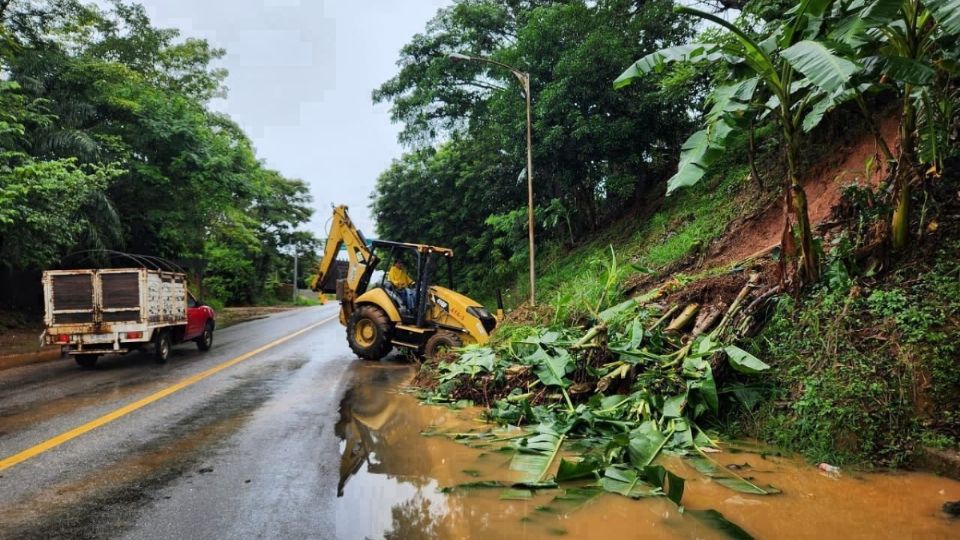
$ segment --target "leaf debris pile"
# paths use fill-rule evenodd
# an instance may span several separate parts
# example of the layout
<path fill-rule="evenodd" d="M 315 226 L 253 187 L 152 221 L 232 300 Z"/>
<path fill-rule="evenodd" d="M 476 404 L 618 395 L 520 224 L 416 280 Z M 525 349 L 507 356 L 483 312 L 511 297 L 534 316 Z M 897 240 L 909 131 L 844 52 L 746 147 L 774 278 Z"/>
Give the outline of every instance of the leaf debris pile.
<path fill-rule="evenodd" d="M 529 498 L 536 489 L 563 489 L 555 502 L 585 502 L 602 493 L 613 493 L 634 499 L 664 495 L 680 506 L 684 480 L 655 462 L 663 452 L 681 456 L 696 470 L 721 485 L 743 493 L 765 495 L 778 492 L 774 487 L 760 486 L 710 457 L 721 449 L 707 426 L 720 413 L 721 395 L 714 373 L 721 362 L 743 379 L 770 368 L 764 362 L 732 343 L 749 315 L 744 309 L 771 293 L 763 288 L 758 273 L 741 279 L 741 289 L 724 313 L 701 312 L 697 304 L 667 307 L 658 303 L 665 291 L 660 288 L 598 312 L 590 328 L 512 327 L 488 346 L 469 346 L 454 358 L 424 365 L 418 381 L 430 381 L 420 385 L 421 398 L 431 403 L 482 404 L 488 420 L 511 429 L 464 434 L 434 432 L 474 446 L 514 452 L 509 466 L 521 479 L 513 484 L 489 482 L 458 487 L 504 487 L 503 498 Z M 734 399 L 750 397 L 730 390 Z"/>

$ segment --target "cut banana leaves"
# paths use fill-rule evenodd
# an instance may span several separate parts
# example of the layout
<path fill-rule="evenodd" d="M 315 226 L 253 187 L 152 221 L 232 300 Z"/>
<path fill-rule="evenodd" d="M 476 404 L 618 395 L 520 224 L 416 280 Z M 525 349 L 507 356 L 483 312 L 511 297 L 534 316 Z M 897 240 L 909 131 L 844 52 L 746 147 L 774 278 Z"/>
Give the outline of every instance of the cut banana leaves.
<path fill-rule="evenodd" d="M 755 374 L 770 368 L 771 367 L 751 354 L 735 346 L 731 345 L 724 348 L 732 367 L 741 373 L 750 374 Z"/>
<path fill-rule="evenodd" d="M 549 505 L 541 509 L 544 511 L 558 513 L 569 513 L 584 507 L 595 500 L 606 492 L 603 488 L 593 486 L 573 488 L 564 490 L 564 492 L 554 498 Z"/>
<path fill-rule="evenodd" d="M 594 456 L 590 456 L 577 461 L 569 461 L 561 458 L 556 477 L 556 482 L 562 482 L 586 478 L 592 478 L 596 477 L 597 473 L 603 466 L 602 459 Z"/>
<path fill-rule="evenodd" d="M 705 510 L 694 510 L 686 509 L 684 514 L 691 516 L 721 533 L 733 540 L 753 540 L 753 536 L 748 533 L 742 528 L 724 517 L 722 513 L 713 509 Z"/>
<path fill-rule="evenodd" d="M 641 468 L 650 465 L 660 452 L 667 441 L 667 437 L 659 429 L 655 421 L 647 421 L 631 432 L 628 450 L 630 461 L 635 467 Z"/>
<path fill-rule="evenodd" d="M 643 468 L 643 477 L 648 483 L 659 488 L 661 492 L 665 494 L 668 499 L 678 506 L 680 506 L 684 490 L 684 479 L 678 476 L 660 465 L 652 465 Z"/>
<path fill-rule="evenodd" d="M 508 488 L 518 490 L 535 491 L 549 489 L 555 489 L 558 487 L 557 483 L 552 481 L 535 483 L 529 482 L 503 482 L 495 480 L 482 480 L 480 481 L 468 482 L 440 488 L 440 493 L 451 493 L 457 491 L 464 491 L 488 489 L 499 489 Z"/>
<path fill-rule="evenodd" d="M 565 388 L 571 384 L 565 378 L 567 370 L 573 360 L 568 351 L 564 349 L 559 349 L 557 355 L 550 355 L 543 351 L 543 349 L 538 349 L 538 352 L 528 358 L 534 367 L 534 372 L 540 381 L 546 386 L 557 386 Z"/>
<path fill-rule="evenodd" d="M 502 491 L 499 498 L 502 500 L 528 500 L 532 498 L 532 491 L 528 490 L 516 489 L 509 489 Z"/>
<path fill-rule="evenodd" d="M 557 458 L 564 439 L 564 435 L 559 434 L 550 426 L 543 424 L 537 427 L 537 435 L 520 440 L 516 448 L 517 452 L 510 463 L 510 469 L 521 473 L 521 482 L 542 483 L 548 476 L 553 463 Z"/>
<path fill-rule="evenodd" d="M 768 495 L 780 493 L 780 490 L 769 486 L 765 488 L 758 485 L 728 469 L 711 459 L 701 452 L 699 456 L 690 457 L 685 460 L 700 473 L 710 478 L 715 482 L 729 489 L 743 493 L 759 495 Z"/>
<path fill-rule="evenodd" d="M 646 483 L 641 476 L 635 469 L 619 466 L 610 466 L 605 470 L 604 475 L 600 482 L 600 486 L 605 491 L 636 499 L 663 495 L 661 489 Z"/>

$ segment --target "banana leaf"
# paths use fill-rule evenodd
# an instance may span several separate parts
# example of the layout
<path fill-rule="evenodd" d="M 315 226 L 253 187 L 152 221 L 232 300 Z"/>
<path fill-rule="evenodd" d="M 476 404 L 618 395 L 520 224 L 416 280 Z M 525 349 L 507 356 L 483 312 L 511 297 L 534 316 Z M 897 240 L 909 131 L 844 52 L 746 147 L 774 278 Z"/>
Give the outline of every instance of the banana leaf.
<path fill-rule="evenodd" d="M 732 490 L 748 494 L 763 495 L 767 495 L 780 493 L 780 491 L 772 487 L 763 488 L 729 470 L 708 457 L 698 447 L 699 456 L 688 457 L 687 462 L 700 473 L 710 478 L 717 483 Z"/>
<path fill-rule="evenodd" d="M 637 306 L 638 304 L 638 300 L 632 298 L 610 307 L 598 314 L 599 319 L 604 322 L 609 322 L 619 315 Z"/>
<path fill-rule="evenodd" d="M 810 40 L 803 40 L 782 51 L 781 56 L 795 69 L 806 77 L 822 91 L 831 94 L 840 90 L 861 67 L 856 63 L 836 55 L 823 43 Z"/>
<path fill-rule="evenodd" d="M 683 143 L 677 173 L 668 180 L 667 194 L 680 188 L 694 185 L 703 177 L 708 167 L 723 154 L 725 139 L 732 129 L 723 119 L 703 129 L 695 132 Z"/>
<path fill-rule="evenodd" d="M 507 489 L 502 491 L 499 498 L 502 500 L 527 500 L 531 499 L 533 494 L 531 490 L 515 489 Z"/>
<path fill-rule="evenodd" d="M 521 473 L 520 481 L 538 483 L 543 482 L 548 476 L 553 463 L 557 458 L 565 436 L 556 432 L 551 425 L 541 424 L 537 429 L 537 435 L 521 440 L 521 444 L 517 445 L 517 452 L 512 459 L 509 466 L 510 469 Z"/>
<path fill-rule="evenodd" d="M 883 58 L 884 62 L 883 73 L 894 80 L 905 82 L 913 85 L 924 86 L 933 82 L 936 76 L 936 71 L 927 64 L 906 57 L 892 55 Z"/>
<path fill-rule="evenodd" d="M 643 477 L 648 483 L 657 487 L 676 505 L 680 507 L 684 489 L 684 479 L 659 465 L 651 465 L 643 468 Z"/>
<path fill-rule="evenodd" d="M 768 369 L 771 367 L 751 354 L 735 346 L 731 345 L 724 348 L 732 367 L 739 372 L 747 374 L 754 374 Z"/>
<path fill-rule="evenodd" d="M 717 388 L 709 362 L 703 358 L 696 357 L 685 359 L 683 366 L 684 377 L 688 379 L 687 383 L 688 393 L 692 391 L 703 403 L 698 402 L 692 417 L 698 417 L 705 407 L 716 414 L 719 410 L 719 402 Z M 704 343 L 709 343 L 709 338 L 700 344 L 702 350 Z"/>
<path fill-rule="evenodd" d="M 647 421 L 642 424 L 630 434 L 630 441 L 628 447 L 628 453 L 631 463 L 638 468 L 642 468 L 650 465 L 660 452 L 667 441 L 667 437 L 659 429 L 654 421 Z"/>
<path fill-rule="evenodd" d="M 546 509 L 549 511 L 567 513 L 582 508 L 598 498 L 606 492 L 604 489 L 594 486 L 565 489 L 564 492 L 554 498 Z"/>
<path fill-rule="evenodd" d="M 533 491 L 549 489 L 555 489 L 558 487 L 557 483 L 552 481 L 542 482 L 504 482 L 496 480 L 479 480 L 477 481 L 467 482 L 450 486 L 446 486 L 439 489 L 440 493 L 451 493 L 457 491 L 464 491 L 482 489 L 501 489 L 506 488 L 520 490 Z"/>
<path fill-rule="evenodd" d="M 603 478 L 600 481 L 600 487 L 605 491 L 636 499 L 650 497 L 659 496 L 663 494 L 660 488 L 647 484 L 635 469 L 619 466 L 610 466 L 606 468 Z"/>
<path fill-rule="evenodd" d="M 939 25 L 946 33 L 954 35 L 960 34 L 960 0 L 924 0 L 924 4 L 931 13 Z"/>
<path fill-rule="evenodd" d="M 642 344 L 644 337 L 644 328 L 640 317 L 636 317 L 633 321 L 630 333 L 629 349 L 636 350 Z"/>
<path fill-rule="evenodd" d="M 712 509 L 704 510 L 694 510 L 686 509 L 684 513 L 693 517 L 714 529 L 722 533 L 727 537 L 733 540 L 753 540 L 752 536 L 739 526 L 725 518 L 722 513 Z"/>
<path fill-rule="evenodd" d="M 697 62 L 714 61 L 723 57 L 719 45 L 710 43 L 692 43 L 665 48 L 640 58 L 619 76 L 614 82 L 614 88 L 618 89 L 629 85 L 632 80 L 652 71 L 662 71 L 666 64 L 673 62 Z"/>
<path fill-rule="evenodd" d="M 561 458 L 556 477 L 556 482 L 562 482 L 592 477 L 596 477 L 598 471 L 603 468 L 603 461 L 595 456 L 589 456 L 576 461 L 569 461 Z"/>
<path fill-rule="evenodd" d="M 675 418 L 683 416 L 683 410 L 686 405 L 688 397 L 687 392 L 679 395 L 670 397 L 665 400 L 662 412 L 662 415 L 667 418 Z"/>
<path fill-rule="evenodd" d="M 533 372 L 545 386 L 558 386 L 562 388 L 569 386 L 570 382 L 565 379 L 566 372 L 573 360 L 568 351 L 564 349 L 559 349 L 557 355 L 552 355 L 545 352 L 542 348 L 538 348 L 537 352 L 526 359 L 534 366 Z"/>

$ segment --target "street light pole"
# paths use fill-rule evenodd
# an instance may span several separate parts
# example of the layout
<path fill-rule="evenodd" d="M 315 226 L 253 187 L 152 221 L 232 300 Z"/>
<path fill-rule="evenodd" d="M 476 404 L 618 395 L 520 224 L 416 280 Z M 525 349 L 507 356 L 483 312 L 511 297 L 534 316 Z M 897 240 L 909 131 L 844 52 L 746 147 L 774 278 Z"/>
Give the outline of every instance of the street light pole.
<path fill-rule="evenodd" d="M 536 306 L 535 263 L 534 217 L 533 182 L 532 139 L 532 115 L 530 77 L 528 73 L 519 70 L 507 64 L 487 58 L 470 56 L 452 52 L 448 57 L 451 61 L 473 61 L 491 64 L 507 69 L 518 79 L 525 93 L 526 107 L 527 179 L 528 203 L 528 230 L 529 252 L 529 276 L 530 296 L 529 301 L 531 306 Z"/>
<path fill-rule="evenodd" d="M 296 305 L 298 294 L 298 246 L 294 245 L 294 253 L 293 276 L 293 288 L 292 286 L 293 294 L 293 301 L 294 305 Z"/>

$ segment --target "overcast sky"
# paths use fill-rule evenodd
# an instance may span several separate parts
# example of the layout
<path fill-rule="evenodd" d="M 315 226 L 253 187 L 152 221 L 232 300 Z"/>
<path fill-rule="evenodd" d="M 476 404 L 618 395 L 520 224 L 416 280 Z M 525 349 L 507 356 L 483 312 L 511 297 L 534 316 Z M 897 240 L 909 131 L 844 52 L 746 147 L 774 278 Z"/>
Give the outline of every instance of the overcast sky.
<path fill-rule="evenodd" d="M 229 98 L 212 103 L 214 108 L 228 113 L 252 138 L 259 158 L 288 177 L 304 179 L 311 187 L 316 213 L 308 228 L 325 238 L 324 224 L 330 216 L 330 204 L 349 204 L 354 221 L 370 237 L 375 233 L 368 206 L 377 175 L 403 151 L 395 139 L 400 126 L 391 124 L 387 105 L 372 105 L 371 91 L 396 73 L 399 50 L 449 0 L 141 0 L 156 26 L 178 28 L 184 36 L 204 38 L 228 52 L 221 63 L 228 71 Z"/>

